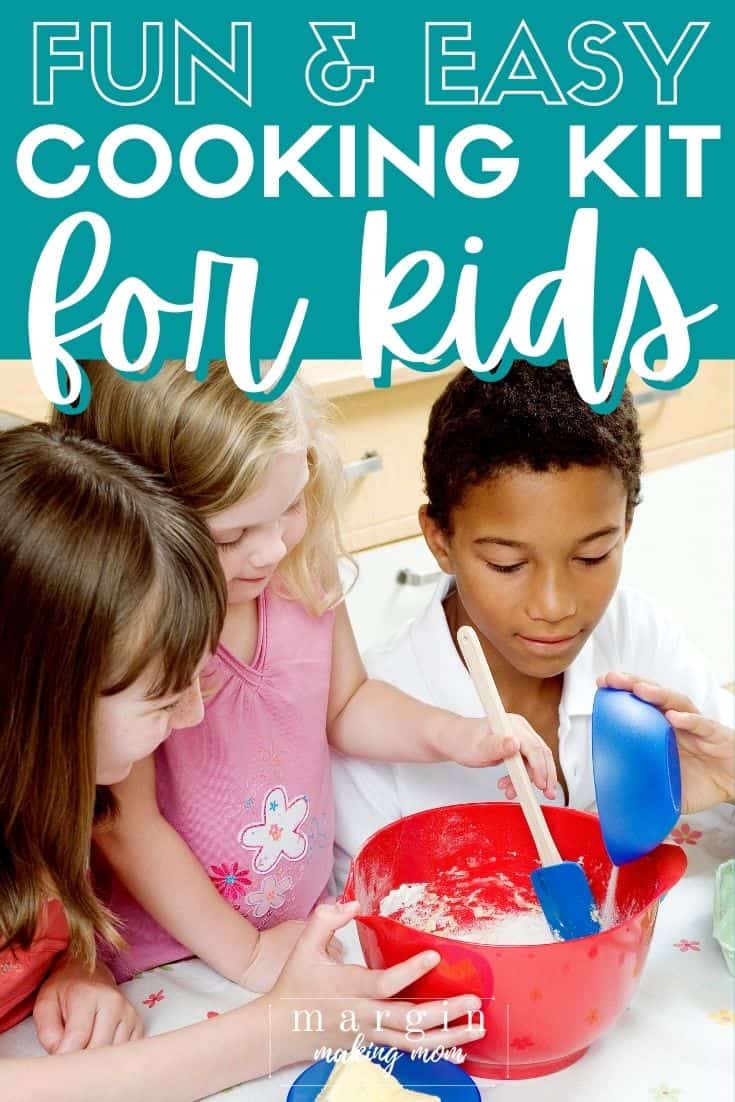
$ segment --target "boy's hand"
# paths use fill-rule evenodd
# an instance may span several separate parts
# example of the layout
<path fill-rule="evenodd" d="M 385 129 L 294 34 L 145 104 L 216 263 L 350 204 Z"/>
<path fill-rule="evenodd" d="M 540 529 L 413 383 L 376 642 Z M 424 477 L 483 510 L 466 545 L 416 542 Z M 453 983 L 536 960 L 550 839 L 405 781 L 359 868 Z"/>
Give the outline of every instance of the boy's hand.
<path fill-rule="evenodd" d="M 64 957 L 63 962 L 55 968 L 40 988 L 34 1006 L 33 1015 L 40 1043 L 50 1053 L 67 1053 L 135 1040 L 143 1036 L 143 1022 L 133 1007 L 117 988 L 114 978 L 104 964 L 98 962 L 93 973 L 89 973 L 79 962 Z"/>
<path fill-rule="evenodd" d="M 444 724 L 439 736 L 439 749 L 442 757 L 468 767 L 482 767 L 498 765 L 505 759 L 520 751 L 532 781 L 550 800 L 555 798 L 557 783 L 556 768 L 551 750 L 523 716 L 508 713 L 514 732 L 514 738 L 507 738 L 493 733 L 486 719 L 470 719 L 451 716 Z M 508 790 L 509 797 L 515 795 L 511 785 Z"/>
<path fill-rule="evenodd" d="M 366 1041 L 405 1050 L 457 1046 L 479 1039 L 486 1032 L 476 1024 L 470 1028 L 465 1016 L 464 1024 L 444 1028 L 444 1021 L 451 1022 L 481 1009 L 481 1000 L 473 995 L 420 1004 L 397 999 L 398 993 L 433 969 L 439 962 L 439 953 L 421 953 L 400 964 L 384 970 L 370 970 L 364 967 L 337 963 L 330 959 L 328 949 L 336 931 L 355 918 L 359 911 L 359 903 L 322 905 L 314 912 L 273 990 L 272 1010 L 275 1016 L 273 1038 L 276 1063 L 312 1058 L 317 1047 L 324 1045 L 349 1049 L 354 1039 L 352 1027 L 348 1033 L 342 1028 L 348 1014 L 351 1028 L 354 1023 Z M 320 1017 L 322 1029 L 317 1033 L 294 1028 L 294 1017 L 299 1011 Z"/>
<path fill-rule="evenodd" d="M 263 993 L 271 990 L 279 977 L 285 964 L 305 929 L 305 922 L 288 920 L 268 930 L 259 932 L 251 960 L 240 980 L 240 985 L 253 992 Z M 340 962 L 344 955 L 344 947 L 337 937 L 333 937 L 327 947 L 327 953 L 330 960 Z"/>
<path fill-rule="evenodd" d="M 708 809 L 720 803 L 735 800 L 735 731 L 716 721 L 703 717 L 688 698 L 682 694 L 628 674 L 610 673 L 598 680 L 598 686 L 626 690 L 660 709 L 675 731 L 680 757 L 682 780 L 682 814 L 689 814 Z"/>

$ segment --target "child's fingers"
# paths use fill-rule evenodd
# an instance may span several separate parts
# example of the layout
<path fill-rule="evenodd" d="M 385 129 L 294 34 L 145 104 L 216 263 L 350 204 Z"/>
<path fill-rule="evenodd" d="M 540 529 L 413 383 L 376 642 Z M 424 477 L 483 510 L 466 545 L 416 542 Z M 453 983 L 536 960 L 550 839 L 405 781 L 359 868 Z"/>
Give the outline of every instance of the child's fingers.
<path fill-rule="evenodd" d="M 39 1042 L 47 1052 L 53 1054 L 57 1049 L 62 1039 L 64 1032 L 64 1025 L 60 1007 L 55 992 L 47 994 L 42 990 L 35 1002 L 33 1016 L 37 1031 Z"/>
<path fill-rule="evenodd" d="M 95 1021 L 95 1006 L 94 999 L 89 997 L 75 999 L 65 1022 L 64 1034 L 56 1050 L 57 1054 L 76 1052 L 88 1047 Z"/>
<path fill-rule="evenodd" d="M 369 995 L 376 999 L 382 1000 L 391 998 L 421 978 L 437 966 L 441 959 L 439 953 L 435 951 L 427 951 L 416 955 L 403 962 L 384 970 L 366 971 L 364 977 Z"/>
<path fill-rule="evenodd" d="M 632 692 L 641 699 L 658 707 L 664 711 L 672 709 L 692 713 L 695 709 L 691 700 L 682 694 L 651 682 L 641 681 L 636 681 Z"/>
<path fill-rule="evenodd" d="M 91 1034 L 86 1048 L 91 1049 L 105 1047 L 112 1044 L 121 1021 L 119 1007 L 100 1005 L 97 1009 Z M 125 1039 L 129 1039 L 129 1029 L 122 1023 L 127 1035 Z"/>
<path fill-rule="evenodd" d="M 677 732 L 685 732 L 695 736 L 700 740 L 708 741 L 716 739 L 718 735 L 717 725 L 711 720 L 698 713 L 670 709 L 665 712 L 665 716 L 668 721 Z"/>
<path fill-rule="evenodd" d="M 539 790 L 552 798 L 556 793 L 557 779 L 556 768 L 552 752 L 548 746 L 523 716 L 513 714 L 511 717 L 515 731 L 519 738 L 521 755 L 525 758 L 529 774 L 533 782 Z"/>
<path fill-rule="evenodd" d="M 348 924 L 359 913 L 360 907 L 359 903 L 355 901 L 347 903 L 321 904 L 316 909 L 306 925 L 299 944 L 314 951 L 320 951 L 327 954 L 329 945 L 334 933 Z"/>
<path fill-rule="evenodd" d="M 606 687 L 633 691 L 633 686 L 640 678 L 626 672 L 618 671 L 609 671 L 608 673 L 595 679 L 598 687 Z"/>
<path fill-rule="evenodd" d="M 598 684 L 604 681 L 606 687 L 622 689 L 632 692 L 641 699 L 658 707 L 663 710 L 674 709 L 686 712 L 694 712 L 694 706 L 691 700 L 683 694 L 647 679 L 624 673 L 609 673 L 603 678 L 598 680 Z"/>
<path fill-rule="evenodd" d="M 455 997 L 450 999 L 426 1003 L 392 1002 L 383 1010 L 383 1017 L 387 1025 L 405 1032 L 412 1028 L 411 1023 L 417 1027 L 428 1031 L 449 1023 L 454 1023 L 463 1018 L 467 1021 L 469 1015 L 476 1014 L 482 1007 L 482 999 L 473 995 Z"/>
<path fill-rule="evenodd" d="M 333 936 L 327 946 L 327 952 L 330 960 L 340 963 L 344 962 L 345 952 L 345 948 L 339 937 Z"/>
<path fill-rule="evenodd" d="M 477 1041 L 485 1035 L 485 1029 L 476 1023 L 471 1027 L 466 1023 L 447 1029 L 440 1027 L 426 1032 L 422 1029 L 414 1035 L 391 1030 L 373 1030 L 366 1034 L 368 1040 L 386 1047 L 393 1047 L 403 1051 L 443 1049 L 457 1047 Z"/>
<path fill-rule="evenodd" d="M 134 1038 L 135 1030 L 131 1022 L 122 1019 L 118 1024 L 114 1032 L 111 1043 L 113 1045 L 119 1045 L 124 1044 Z M 92 1044 L 90 1047 L 94 1047 Z"/>

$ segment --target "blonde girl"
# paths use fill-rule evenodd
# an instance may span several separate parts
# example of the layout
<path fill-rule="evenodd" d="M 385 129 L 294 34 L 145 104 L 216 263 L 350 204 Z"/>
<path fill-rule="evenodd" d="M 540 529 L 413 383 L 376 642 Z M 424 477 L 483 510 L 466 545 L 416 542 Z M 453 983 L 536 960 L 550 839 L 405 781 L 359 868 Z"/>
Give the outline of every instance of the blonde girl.
<path fill-rule="evenodd" d="M 122 782 L 138 760 L 150 755 L 177 726 L 195 724 L 203 714 L 198 678 L 204 657 L 216 642 L 224 619 L 225 591 L 214 549 L 202 525 L 151 476 L 111 449 L 35 425 L 0 434 L 0 763 L 0 1031 L 33 1011 L 42 1043 L 59 1054 L 51 1060 L 0 1060 L 2 1096 L 15 1102 L 154 1098 L 159 1102 L 185 1102 L 268 1072 L 268 1009 L 261 1000 L 217 1019 L 163 1037 L 141 1040 L 138 1018 L 95 957 L 95 937 L 120 943 L 112 917 L 93 895 L 89 880 L 90 837 L 94 822 L 114 822 L 114 802 L 105 786 Z M 329 964 L 325 947 L 334 931 L 352 916 L 349 909 L 323 908 L 281 978 L 271 1015 L 272 1068 L 308 1056 L 313 1039 L 290 1033 L 287 1014 L 293 1004 L 322 1007 L 329 1044 L 340 1041 L 334 1002 L 308 1002 L 315 991 L 350 992 L 359 1015 L 368 1025 L 381 1005 L 374 996 L 394 994 L 437 962 L 420 957 L 384 974 Z M 431 1008 L 429 1026 L 441 1023 L 442 1007 Z M 458 1015 L 466 1005 L 456 1000 L 451 1010 Z"/>
<path fill-rule="evenodd" d="M 208 678 L 205 719 L 191 730 L 177 734 L 115 790 L 122 811 L 112 831 L 99 836 L 99 845 L 118 877 L 109 903 L 122 918 L 129 951 L 112 962 L 117 978 L 194 953 L 229 978 L 257 991 L 270 990 L 311 911 L 325 896 L 332 866 L 334 819 L 329 750 L 384 760 L 441 761 L 484 766 L 521 746 L 538 787 L 551 792 L 555 785 L 553 761 L 545 745 L 527 726 L 519 725 L 517 739 L 502 741 L 483 721 L 469 720 L 424 705 L 384 683 L 366 679 L 338 583 L 337 558 L 340 550 L 336 514 L 342 470 L 315 396 L 297 380 L 282 397 L 268 404 L 247 399 L 235 386 L 223 361 L 211 363 L 206 381 L 200 382 L 173 361 L 145 382 L 124 377 L 102 361 L 84 361 L 94 391 L 89 409 L 78 417 L 55 414 L 69 429 L 108 443 L 164 475 L 182 498 L 205 522 L 217 546 L 228 588 L 226 621 Z"/>

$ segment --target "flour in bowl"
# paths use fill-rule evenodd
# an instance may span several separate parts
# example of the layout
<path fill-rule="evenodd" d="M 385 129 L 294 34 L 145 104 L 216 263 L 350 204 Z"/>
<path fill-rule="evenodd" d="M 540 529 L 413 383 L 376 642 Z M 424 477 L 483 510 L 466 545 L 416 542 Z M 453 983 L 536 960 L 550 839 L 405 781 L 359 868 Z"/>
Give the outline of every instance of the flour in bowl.
<path fill-rule="evenodd" d="M 392 891 L 380 902 L 380 915 L 390 917 L 408 927 L 454 940 L 491 945 L 533 945 L 549 943 L 555 940 L 543 912 L 536 902 L 516 891 L 512 894 L 513 910 L 501 909 L 487 902 L 482 902 L 480 889 L 470 890 L 464 884 L 461 899 L 452 893 L 441 894 L 426 883 L 407 883 Z M 484 877 L 481 882 L 486 888 L 494 878 Z"/>

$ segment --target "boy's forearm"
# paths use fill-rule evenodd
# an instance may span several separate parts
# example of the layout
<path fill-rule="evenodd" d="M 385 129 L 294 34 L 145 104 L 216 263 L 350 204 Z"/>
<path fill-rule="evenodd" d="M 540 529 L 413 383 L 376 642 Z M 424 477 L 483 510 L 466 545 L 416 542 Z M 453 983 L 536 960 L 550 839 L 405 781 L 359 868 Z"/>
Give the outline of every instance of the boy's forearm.
<path fill-rule="evenodd" d="M 139 903 L 163 928 L 220 974 L 238 984 L 252 959 L 258 940 L 258 931 L 221 897 L 192 851 L 168 822 L 160 816 L 129 831 L 114 828 L 98 838 L 98 843 L 113 869 Z"/>
<path fill-rule="evenodd" d="M 299 1057 L 287 1051 L 285 1040 L 287 1025 L 282 1010 L 274 1005 L 271 1012 L 266 999 L 259 999 L 249 1005 L 211 1020 L 169 1033 L 121 1045 L 43 1059 L 0 1060 L 0 1078 L 3 1102 L 34 1102 L 42 1098 L 46 1102 L 128 1102 L 132 1099 L 154 1099 L 158 1102 L 192 1102 L 240 1083 L 259 1078 Z"/>
<path fill-rule="evenodd" d="M 421 702 L 385 682 L 369 679 L 364 681 L 329 726 L 328 735 L 331 747 L 348 756 L 386 761 L 429 763 L 448 759 L 441 749 L 445 732 L 457 718 L 451 713 Z"/>

